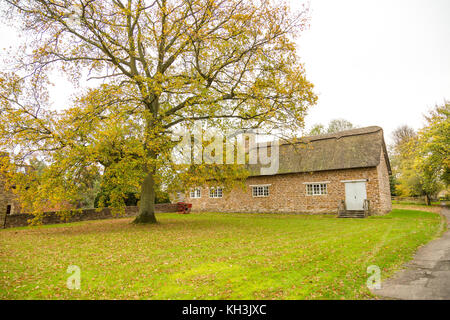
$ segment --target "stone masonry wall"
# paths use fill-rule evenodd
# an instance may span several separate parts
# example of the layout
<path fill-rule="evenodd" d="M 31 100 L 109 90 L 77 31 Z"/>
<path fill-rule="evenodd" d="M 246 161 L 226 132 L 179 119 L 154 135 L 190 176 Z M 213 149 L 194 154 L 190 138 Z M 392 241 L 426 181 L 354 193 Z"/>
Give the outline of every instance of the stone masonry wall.
<path fill-rule="evenodd" d="M 387 213 L 392 210 L 392 205 L 390 188 L 389 175 L 387 166 L 384 157 L 384 151 L 381 152 L 379 167 L 377 167 L 378 175 L 379 186 L 380 200 L 379 210 L 381 214 Z"/>
<path fill-rule="evenodd" d="M 99 210 L 95 209 L 85 209 L 80 212 L 76 211 L 67 219 L 61 218 L 63 217 L 56 212 L 48 212 L 44 214 L 42 224 L 55 224 L 91 220 L 108 219 L 137 216 L 138 211 L 138 207 L 135 206 L 125 207 L 125 214 L 116 215 L 112 213 L 110 208 L 103 208 Z M 29 221 L 35 217 L 31 214 L 14 214 L 6 216 L 6 223 L 5 228 L 20 227 L 29 225 Z M 155 211 L 159 213 L 177 212 L 177 204 L 169 204 L 155 204 Z M 4 226 L 5 221 L 2 219 L 0 228 Z"/>
<path fill-rule="evenodd" d="M 388 176 L 381 174 L 377 167 L 371 168 L 349 169 L 307 173 L 301 173 L 267 176 L 249 177 L 246 182 L 246 189 L 236 188 L 229 192 L 224 191 L 223 198 L 209 198 L 208 187 L 201 188 L 201 199 L 191 198 L 187 193 L 185 201 L 193 204 L 193 211 L 247 212 L 275 212 L 298 213 L 323 213 L 336 214 L 339 203 L 345 199 L 345 185 L 341 180 L 352 180 L 367 179 L 366 185 L 367 197 L 370 201 L 371 207 L 371 214 L 382 214 L 389 211 L 388 206 L 380 197 L 379 180 L 388 180 Z M 328 195 L 307 196 L 305 182 L 323 182 L 330 181 L 327 185 Z M 250 185 L 269 184 L 269 197 L 253 197 Z"/>
<path fill-rule="evenodd" d="M 3 217 L 6 213 L 8 204 L 9 205 L 11 205 L 11 214 L 18 213 L 20 212 L 20 207 L 17 201 L 16 202 L 16 197 L 10 190 L 6 190 L 5 187 L 4 181 L 3 181 L 0 176 L 0 217 Z"/>

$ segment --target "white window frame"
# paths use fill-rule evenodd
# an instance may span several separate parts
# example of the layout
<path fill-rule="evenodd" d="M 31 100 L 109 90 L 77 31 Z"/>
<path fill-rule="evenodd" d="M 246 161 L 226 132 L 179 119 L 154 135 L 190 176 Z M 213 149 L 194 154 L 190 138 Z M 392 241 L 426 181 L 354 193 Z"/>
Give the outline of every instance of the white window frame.
<path fill-rule="evenodd" d="M 223 188 L 221 187 L 211 187 L 209 191 L 209 197 L 212 198 L 222 198 L 223 196 Z"/>
<path fill-rule="evenodd" d="M 197 187 L 190 190 L 190 198 L 196 199 L 197 198 L 201 198 L 201 188 Z"/>
<path fill-rule="evenodd" d="M 328 183 L 326 182 L 312 182 L 310 183 L 305 183 L 306 189 L 306 195 L 309 196 L 321 196 L 328 195 Z"/>
<path fill-rule="evenodd" d="M 253 185 L 249 186 L 252 188 L 252 196 L 255 197 L 269 197 L 270 193 L 269 187 L 271 186 L 269 185 L 265 184 L 267 185 Z M 257 190 L 256 192 L 255 194 L 255 190 Z"/>

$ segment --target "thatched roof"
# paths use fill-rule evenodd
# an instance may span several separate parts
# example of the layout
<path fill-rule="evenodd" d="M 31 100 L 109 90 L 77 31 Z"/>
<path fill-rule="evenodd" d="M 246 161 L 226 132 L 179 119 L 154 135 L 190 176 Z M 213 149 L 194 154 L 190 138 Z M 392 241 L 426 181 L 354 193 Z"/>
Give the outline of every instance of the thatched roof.
<path fill-rule="evenodd" d="M 384 150 L 385 160 L 389 173 L 391 173 L 390 165 L 383 136 L 383 129 L 377 126 L 361 128 L 331 134 L 303 137 L 298 142 L 280 144 L 279 149 L 279 169 L 277 174 L 324 171 L 331 170 L 359 168 L 376 167 L 380 162 L 381 151 Z M 260 175 L 261 164 L 256 165 L 247 165 L 251 176 L 256 176 Z"/>

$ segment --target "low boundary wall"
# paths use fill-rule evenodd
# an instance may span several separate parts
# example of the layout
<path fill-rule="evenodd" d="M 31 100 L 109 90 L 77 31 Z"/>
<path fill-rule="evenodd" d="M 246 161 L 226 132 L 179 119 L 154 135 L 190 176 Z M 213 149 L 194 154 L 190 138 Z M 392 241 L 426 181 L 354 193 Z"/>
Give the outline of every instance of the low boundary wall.
<path fill-rule="evenodd" d="M 45 212 L 43 215 L 42 224 L 55 224 L 91 220 L 110 219 L 136 216 L 138 212 L 138 207 L 134 206 L 125 207 L 125 211 L 120 214 L 113 214 L 111 208 L 91 209 L 86 209 L 73 211 L 68 214 L 61 214 L 61 212 Z M 0 228 L 5 228 L 20 227 L 29 225 L 29 220 L 33 219 L 35 215 L 23 213 L 25 214 L 18 214 L 6 215 L 6 222 L 4 215 L 0 224 Z M 159 213 L 177 212 L 177 204 L 168 203 L 166 204 L 155 204 L 155 211 Z"/>

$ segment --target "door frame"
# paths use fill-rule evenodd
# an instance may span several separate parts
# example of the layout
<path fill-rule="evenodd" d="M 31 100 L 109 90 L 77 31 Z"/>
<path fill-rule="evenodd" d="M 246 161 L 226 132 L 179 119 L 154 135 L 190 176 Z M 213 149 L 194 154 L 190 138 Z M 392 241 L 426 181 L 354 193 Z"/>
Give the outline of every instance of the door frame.
<path fill-rule="evenodd" d="M 364 206 L 364 200 L 367 200 L 367 185 L 368 179 L 356 179 L 354 180 L 341 180 L 342 183 L 344 183 L 345 203 L 347 210 L 353 211 L 351 210 L 363 210 Z M 347 196 L 347 189 L 346 185 L 352 183 L 361 183 L 364 182 L 364 190 L 365 196 L 362 203 L 361 209 L 348 209 Z"/>

